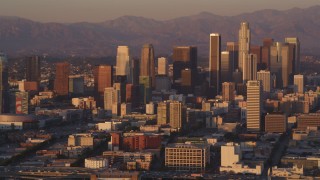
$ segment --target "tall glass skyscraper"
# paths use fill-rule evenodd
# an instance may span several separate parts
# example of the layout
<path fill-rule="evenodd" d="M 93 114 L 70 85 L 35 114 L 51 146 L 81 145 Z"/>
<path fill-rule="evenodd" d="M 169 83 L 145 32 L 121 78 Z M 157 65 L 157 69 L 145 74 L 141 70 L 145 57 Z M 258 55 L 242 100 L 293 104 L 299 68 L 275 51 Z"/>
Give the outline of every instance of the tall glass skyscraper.
<path fill-rule="evenodd" d="M 31 56 L 26 59 L 26 80 L 29 81 L 33 81 L 38 83 L 38 87 L 39 86 L 41 74 L 40 69 L 40 57 L 38 56 Z"/>
<path fill-rule="evenodd" d="M 211 35 L 210 33 L 210 41 L 209 68 L 209 85 L 212 89 L 213 87 L 213 95 L 215 96 L 220 92 L 221 88 L 220 85 L 221 87 L 221 35 L 216 33 L 212 33 Z"/>
<path fill-rule="evenodd" d="M 255 54 L 251 54 L 251 53 L 246 56 L 248 56 L 245 64 L 243 64 L 243 79 L 244 83 L 249 80 L 256 80 L 257 78 L 256 79 L 257 73 L 257 55 Z"/>
<path fill-rule="evenodd" d="M 140 70 L 140 76 L 147 76 L 151 77 L 151 86 L 154 87 L 155 87 L 155 74 L 154 49 L 152 44 L 146 44 L 144 45 L 143 45 L 141 53 Z"/>
<path fill-rule="evenodd" d="M 289 59 L 289 48 L 288 44 L 284 44 L 280 42 L 276 42 L 270 49 L 270 68 L 271 74 L 276 76 L 276 87 L 279 88 L 287 87 L 289 84 L 290 64 L 291 63 Z"/>
<path fill-rule="evenodd" d="M 3 113 L 5 113 L 9 111 L 9 105 L 6 104 L 7 101 L 8 103 L 8 96 L 7 92 L 8 88 L 8 71 L 7 62 L 8 64 L 7 58 L 5 54 L 0 52 L 0 114 Z"/>
<path fill-rule="evenodd" d="M 289 38 L 285 38 L 285 42 L 291 44 L 295 45 L 294 46 L 294 55 L 293 68 L 293 72 L 294 74 L 298 74 L 300 71 L 300 42 L 298 38 L 296 37 L 287 37 Z"/>
<path fill-rule="evenodd" d="M 172 60 L 173 58 L 173 81 L 175 88 L 177 88 L 180 93 L 181 91 L 181 87 L 180 89 L 182 76 L 182 71 L 186 69 L 190 69 L 191 71 L 191 87 L 194 87 L 196 83 L 197 73 L 197 47 L 191 46 L 175 46 L 173 50 L 173 55 Z"/>

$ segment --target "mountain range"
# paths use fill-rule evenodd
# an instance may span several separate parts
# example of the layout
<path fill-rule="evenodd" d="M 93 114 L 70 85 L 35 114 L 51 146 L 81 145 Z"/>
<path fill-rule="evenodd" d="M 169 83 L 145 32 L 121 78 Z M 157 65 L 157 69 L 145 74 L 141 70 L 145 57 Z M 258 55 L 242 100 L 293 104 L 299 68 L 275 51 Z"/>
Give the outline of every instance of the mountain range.
<path fill-rule="evenodd" d="M 295 8 L 283 11 L 273 10 L 262 10 L 251 13 L 246 13 L 234 16 L 220 16 L 207 12 L 203 12 L 195 15 L 160 21 L 143 17 L 129 16 L 125 16 L 99 23 L 89 23 L 85 22 L 77 23 L 42 23 L 17 17 L 0 16 L 0 50 L 14 56 L 21 56 L 33 54 L 43 54 L 67 56 L 88 56 L 92 57 L 115 56 L 117 45 L 128 45 L 133 56 L 139 57 L 142 45 L 146 43 L 150 43 L 154 46 L 156 55 L 170 55 L 172 52 L 172 47 L 178 45 L 193 45 L 198 47 L 198 55 L 208 57 L 209 41 L 209 33 L 221 33 L 223 44 L 222 49 L 225 49 L 225 43 L 228 41 L 237 41 L 240 22 L 245 21 L 249 22 L 251 31 L 251 43 L 257 45 L 262 44 L 262 39 L 268 37 L 274 38 L 277 41 L 283 42 L 285 37 L 299 37 L 301 44 L 301 50 L 302 54 L 320 55 L 318 48 L 320 40 L 320 6 L 314 6 L 306 9 Z"/>

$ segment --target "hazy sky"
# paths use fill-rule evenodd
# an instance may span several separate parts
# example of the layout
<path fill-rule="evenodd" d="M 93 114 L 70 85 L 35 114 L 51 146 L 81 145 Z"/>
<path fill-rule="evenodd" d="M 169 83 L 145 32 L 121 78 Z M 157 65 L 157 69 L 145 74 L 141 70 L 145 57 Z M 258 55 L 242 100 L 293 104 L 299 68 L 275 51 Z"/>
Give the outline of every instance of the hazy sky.
<path fill-rule="evenodd" d="M 251 12 L 262 9 L 276 9 L 283 10 L 295 7 L 305 8 L 315 5 L 320 5 L 320 0 L 0 0 L 0 16 L 17 16 L 38 21 L 47 22 L 77 22 L 81 21 L 94 22 L 99 22 L 116 18 L 125 15 L 142 16 L 161 20 L 195 14 L 205 11 L 220 15 L 236 15 L 245 12 Z"/>

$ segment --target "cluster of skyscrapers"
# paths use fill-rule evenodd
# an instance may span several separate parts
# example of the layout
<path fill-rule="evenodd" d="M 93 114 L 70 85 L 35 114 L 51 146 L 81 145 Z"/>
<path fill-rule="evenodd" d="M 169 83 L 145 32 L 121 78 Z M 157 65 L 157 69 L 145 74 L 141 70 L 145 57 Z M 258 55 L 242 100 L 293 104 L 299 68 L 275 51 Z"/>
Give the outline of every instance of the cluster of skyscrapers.
<path fill-rule="evenodd" d="M 296 91 L 303 92 L 303 76 L 299 75 L 300 67 L 300 43 L 298 38 L 285 38 L 285 42 L 275 42 L 270 38 L 263 39 L 263 45 L 251 45 L 251 34 L 249 24 L 243 21 L 240 25 L 238 42 L 227 42 L 225 51 L 222 50 L 222 36 L 218 33 L 210 33 L 209 56 L 208 71 L 200 71 L 197 64 L 197 47 L 191 46 L 175 46 L 173 49 L 171 68 L 169 68 L 169 58 L 161 57 L 155 60 L 154 48 L 152 44 L 146 44 L 142 46 L 141 55 L 140 60 L 131 57 L 129 46 L 118 46 L 115 67 L 111 65 L 96 65 L 93 70 L 94 80 L 94 95 L 98 106 L 103 108 L 108 112 L 119 115 L 122 106 L 126 109 L 136 109 L 156 99 L 154 95 L 153 91 L 162 92 L 169 92 L 173 89 L 179 94 L 189 95 L 191 94 L 197 97 L 215 98 L 220 93 L 225 101 L 234 101 L 235 93 L 246 96 L 248 107 L 247 105 L 248 116 L 247 120 L 248 130 L 260 130 L 261 102 L 264 95 L 273 89 L 290 88 L 292 84 L 296 84 Z M 56 64 L 56 71 L 53 89 L 57 95 L 67 95 L 71 92 L 83 93 L 83 77 L 74 76 L 70 77 L 70 63 L 62 62 Z M 37 90 L 40 83 L 40 59 L 37 55 L 26 59 L 26 81 L 24 85 L 27 89 Z M 4 102 L 8 79 L 6 62 L 6 58 L 2 53 L 0 57 L 1 83 L 1 106 L 2 112 L 6 112 Z"/>
<path fill-rule="evenodd" d="M 247 99 L 247 129 L 250 131 L 259 131 L 261 127 L 260 121 L 262 104 L 263 93 L 270 93 L 271 89 L 276 89 L 289 88 L 299 76 L 293 76 L 299 74 L 300 64 L 300 43 L 298 38 L 285 38 L 285 43 L 275 42 L 273 39 L 267 38 L 263 40 L 263 46 L 252 46 L 250 42 L 251 40 L 251 35 L 249 25 L 246 21 L 240 24 L 239 35 L 239 39 L 238 43 L 232 42 L 227 42 L 226 52 L 221 50 L 221 35 L 216 33 L 210 35 L 209 75 L 209 85 L 211 90 L 208 92 L 214 97 L 221 92 L 221 84 L 223 84 L 222 95 L 230 94 L 230 89 L 235 90 L 239 94 L 245 95 Z M 301 81 L 303 83 L 303 76 Z M 224 82 L 229 82 L 231 83 L 222 83 Z"/>

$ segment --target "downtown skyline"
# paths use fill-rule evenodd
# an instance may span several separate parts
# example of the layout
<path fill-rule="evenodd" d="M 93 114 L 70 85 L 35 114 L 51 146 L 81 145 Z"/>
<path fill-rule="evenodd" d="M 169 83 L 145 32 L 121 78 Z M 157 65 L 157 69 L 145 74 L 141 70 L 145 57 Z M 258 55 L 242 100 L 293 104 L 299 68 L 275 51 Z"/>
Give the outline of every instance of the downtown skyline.
<path fill-rule="evenodd" d="M 41 7 L 35 14 L 42 13 L 48 5 L 53 5 L 46 15 L 56 19 L 56 13 L 65 17 L 64 22 L 54 23 L 37 22 L 21 18 L 0 16 L 0 173 L 0 178 L 15 178 L 100 179 L 236 179 L 270 179 L 274 177 L 309 179 L 320 176 L 319 163 L 320 133 L 320 59 L 311 51 L 318 52 L 319 47 L 320 5 L 303 9 L 297 8 L 282 11 L 274 10 L 262 10 L 233 16 L 228 3 L 239 11 L 246 12 L 261 8 L 268 8 L 274 0 L 263 2 L 252 0 L 198 0 L 185 0 L 177 5 L 178 1 L 170 1 L 170 8 L 174 8 L 177 16 L 185 10 L 192 14 L 188 7 L 193 4 L 192 10 L 196 12 L 200 6 L 207 5 L 210 13 L 202 11 L 195 15 L 176 18 L 170 15 L 170 9 L 161 11 L 173 20 L 154 20 L 158 11 L 164 8 L 157 3 L 168 4 L 169 0 L 160 1 L 138 0 L 134 3 L 122 0 L 109 4 L 108 9 L 131 14 L 100 23 L 64 23 L 76 16 L 79 20 L 89 12 L 99 13 L 109 1 L 93 0 L 87 5 L 84 0 L 69 0 L 60 4 L 59 11 L 52 1 L 31 0 L 18 5 L 28 13 L 28 6 Z M 295 7 L 300 0 L 282 0 L 275 9 L 289 8 L 288 1 Z M 223 9 L 227 16 L 219 16 L 212 13 L 209 4 L 213 4 Z M 131 15 L 132 9 L 148 18 Z M 311 0 L 298 6 L 304 7 L 317 0 Z M 154 17 L 148 15 L 148 11 L 154 12 Z M 22 1 L 12 0 L 11 5 Z M 95 8 L 97 2 L 101 3 L 99 8 Z M 6 8 L 11 3 L 3 3 Z M 79 9 L 82 14 L 77 16 Z"/>

